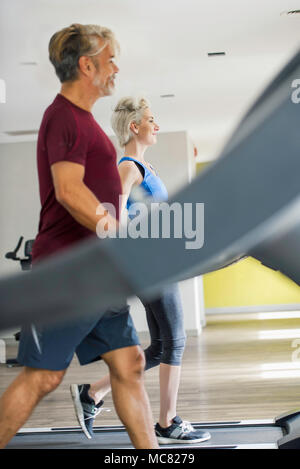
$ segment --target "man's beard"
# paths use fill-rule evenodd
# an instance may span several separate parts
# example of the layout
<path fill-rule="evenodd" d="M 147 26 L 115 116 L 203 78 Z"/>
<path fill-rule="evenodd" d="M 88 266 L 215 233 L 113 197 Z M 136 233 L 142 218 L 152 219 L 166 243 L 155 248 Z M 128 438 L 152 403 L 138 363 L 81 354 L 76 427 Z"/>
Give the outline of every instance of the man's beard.
<path fill-rule="evenodd" d="M 104 96 L 109 96 L 113 94 L 114 92 L 114 86 L 113 79 L 110 79 L 104 84 L 101 83 L 99 78 L 98 77 L 94 79 L 93 84 L 93 85 L 99 89 L 99 92 L 101 89 L 101 94 Z"/>

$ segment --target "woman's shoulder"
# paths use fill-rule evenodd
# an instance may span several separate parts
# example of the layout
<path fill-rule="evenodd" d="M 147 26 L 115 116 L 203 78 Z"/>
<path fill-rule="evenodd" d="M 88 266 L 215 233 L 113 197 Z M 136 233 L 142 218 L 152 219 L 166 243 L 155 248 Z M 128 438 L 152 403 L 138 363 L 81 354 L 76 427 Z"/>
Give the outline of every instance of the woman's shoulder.
<path fill-rule="evenodd" d="M 119 168 L 124 175 L 132 177 L 140 184 L 142 182 L 144 174 L 143 175 L 142 172 L 144 173 L 143 168 L 142 169 L 140 165 L 137 165 L 135 160 L 133 159 L 121 159 L 118 164 Z"/>

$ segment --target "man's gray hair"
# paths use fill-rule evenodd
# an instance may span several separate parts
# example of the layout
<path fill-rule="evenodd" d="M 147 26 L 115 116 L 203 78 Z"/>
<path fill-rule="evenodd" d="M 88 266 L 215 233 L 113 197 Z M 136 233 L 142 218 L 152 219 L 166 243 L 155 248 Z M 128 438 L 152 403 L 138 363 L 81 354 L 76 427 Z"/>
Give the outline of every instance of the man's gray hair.
<path fill-rule="evenodd" d="M 114 53 L 118 54 L 120 49 L 117 41 L 112 31 L 108 28 L 97 25 L 90 25 L 73 24 L 57 32 L 51 37 L 49 44 L 49 57 L 51 62 L 55 68 L 56 73 L 61 82 L 70 81 L 75 81 L 78 77 L 78 61 L 81 56 L 88 56 L 92 57 L 98 54 L 110 43 Z M 98 38 L 104 39 L 103 45 L 99 49 Z"/>

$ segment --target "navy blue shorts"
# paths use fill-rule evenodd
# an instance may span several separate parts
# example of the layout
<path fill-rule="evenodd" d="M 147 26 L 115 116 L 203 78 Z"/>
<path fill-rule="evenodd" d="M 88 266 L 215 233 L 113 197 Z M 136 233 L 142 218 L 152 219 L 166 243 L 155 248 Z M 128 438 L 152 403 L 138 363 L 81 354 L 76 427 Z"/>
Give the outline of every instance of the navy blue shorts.
<path fill-rule="evenodd" d="M 19 346 L 18 361 L 21 365 L 29 367 L 50 370 L 64 370 L 70 365 L 75 352 L 81 365 L 88 364 L 101 359 L 102 355 L 110 351 L 130 346 L 140 345 L 139 339 L 129 312 L 129 305 L 121 309 L 111 309 L 99 320 L 94 316 L 82 319 L 77 319 L 62 325 L 48 326 L 27 326 L 22 328 Z M 34 339 L 37 335 L 38 340 Z"/>

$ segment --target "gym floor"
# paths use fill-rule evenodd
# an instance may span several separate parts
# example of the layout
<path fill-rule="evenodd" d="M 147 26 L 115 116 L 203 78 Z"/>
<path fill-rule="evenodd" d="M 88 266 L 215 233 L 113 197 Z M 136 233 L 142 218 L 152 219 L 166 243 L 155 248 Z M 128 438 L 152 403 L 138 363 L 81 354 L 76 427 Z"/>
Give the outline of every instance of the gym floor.
<path fill-rule="evenodd" d="M 284 412 L 300 407 L 300 313 L 298 318 L 270 319 L 258 319 L 258 315 L 243 315 L 209 316 L 206 327 L 200 337 L 188 337 L 182 370 L 182 378 L 178 401 L 178 413 L 184 420 L 197 421 L 218 421 L 242 419 L 270 419 Z M 102 377 L 107 370 L 105 364 L 101 362 L 84 367 L 80 367 L 75 357 L 63 382 L 59 388 L 40 403 L 25 426 L 30 427 L 56 427 L 77 425 L 69 392 L 69 384 L 74 383 L 92 382 Z M 146 373 L 146 384 L 150 399 L 155 420 L 159 412 L 159 394 L 158 369 L 152 369 Z M 100 413 L 96 421 L 96 425 L 119 425 L 120 421 L 116 415 L 110 393 L 105 400 L 105 407 L 112 411 Z M 0 394 L 19 372 L 21 368 L 10 368 L 0 365 Z M 12 341 L 7 349 L 8 359 L 16 355 L 16 343 Z M 148 343 L 143 337 L 143 346 Z"/>

